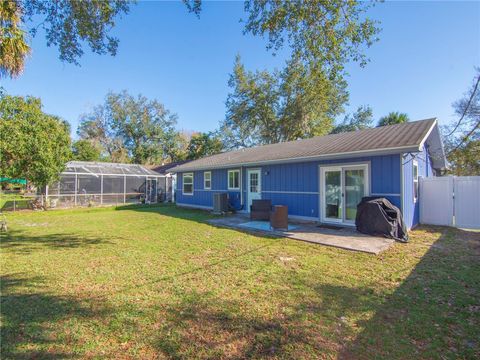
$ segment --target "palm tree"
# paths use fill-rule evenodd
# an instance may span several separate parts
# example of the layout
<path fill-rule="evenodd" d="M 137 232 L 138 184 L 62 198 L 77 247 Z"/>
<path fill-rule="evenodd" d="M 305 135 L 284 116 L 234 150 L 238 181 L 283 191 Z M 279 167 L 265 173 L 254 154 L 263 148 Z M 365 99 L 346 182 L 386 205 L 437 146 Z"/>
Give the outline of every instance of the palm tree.
<path fill-rule="evenodd" d="M 30 52 L 30 48 L 26 41 L 26 34 L 19 26 L 21 19 L 20 7 L 16 1 L 2 1 L 0 4 L 0 77 L 4 77 L 8 76 L 13 78 L 17 76 L 22 72 L 24 65 L 24 61 L 26 57 Z"/>
<path fill-rule="evenodd" d="M 377 126 L 378 127 L 389 125 L 404 123 L 409 121 L 410 120 L 407 114 L 406 113 L 394 112 L 390 112 L 388 115 L 381 117 Z"/>

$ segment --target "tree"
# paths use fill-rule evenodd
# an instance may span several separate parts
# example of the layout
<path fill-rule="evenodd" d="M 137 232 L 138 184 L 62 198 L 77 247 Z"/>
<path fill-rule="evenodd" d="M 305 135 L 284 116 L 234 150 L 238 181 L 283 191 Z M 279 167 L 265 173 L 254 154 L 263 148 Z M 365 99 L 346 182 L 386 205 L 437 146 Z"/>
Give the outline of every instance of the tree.
<path fill-rule="evenodd" d="M 30 51 L 27 41 L 27 34 L 35 36 L 40 27 L 46 35 L 47 46 L 54 46 L 58 48 L 60 60 L 78 65 L 78 60 L 84 53 L 83 44 L 87 44 L 93 53 L 115 55 L 118 47 L 119 40 L 108 33 L 115 27 L 117 17 L 129 12 L 130 2 L 118 0 L 90 1 L 82 1 L 60 0 L 53 1 L 33 0 L 0 1 L 0 75 L 13 77 L 18 76 L 23 69 L 26 57 Z M 27 31 L 21 29 L 28 27 Z"/>
<path fill-rule="evenodd" d="M 455 102 L 453 105 L 454 110 L 459 119 L 454 125 L 448 126 L 443 128 L 443 135 L 448 160 L 451 166 L 451 173 L 461 176 L 471 176 L 480 175 L 480 85 L 480 68 L 476 68 L 476 74 L 470 88 L 464 95 L 464 97 Z"/>
<path fill-rule="evenodd" d="M 365 47 L 369 47 L 378 40 L 377 36 L 380 31 L 375 22 L 364 15 L 374 3 L 370 3 L 354 0 L 345 1 L 335 0 L 286 1 L 270 0 L 245 0 L 244 9 L 248 17 L 245 22 L 244 33 L 248 33 L 268 39 L 267 49 L 275 53 L 287 44 L 291 51 L 292 59 L 300 60 L 305 67 L 314 68 L 325 75 L 328 79 L 332 80 L 345 74 L 345 64 L 350 61 L 359 62 L 361 66 L 365 66 L 368 60 L 363 51 Z M 201 8 L 201 0 L 183 0 L 189 11 L 199 15 Z"/>
<path fill-rule="evenodd" d="M 407 122 L 410 120 L 407 114 L 398 112 L 390 112 L 389 114 L 380 118 L 377 127 L 381 127 L 382 126 L 398 124 Z"/>
<path fill-rule="evenodd" d="M 184 132 L 178 132 L 173 130 L 165 137 L 165 141 L 163 147 L 164 155 L 164 159 L 171 162 L 180 161 L 187 159 L 187 149 L 189 141 L 189 135 Z"/>
<path fill-rule="evenodd" d="M 377 39 L 377 35 L 380 31 L 375 22 L 363 15 L 372 4 L 353 0 L 349 1 L 321 0 L 299 1 L 284 1 L 266 0 L 262 1 L 248 0 L 245 3 L 245 9 L 248 15 L 244 32 L 268 38 L 268 48 L 275 52 L 279 50 L 287 43 L 292 51 L 292 58 L 300 59 L 304 65 L 315 68 L 326 74 L 327 78 L 333 79 L 344 72 L 345 64 L 349 61 L 359 62 L 362 67 L 369 61 L 363 52 L 364 47 L 370 47 Z"/>
<path fill-rule="evenodd" d="M 476 139 L 471 140 L 466 142 L 459 147 L 448 152 L 447 158 L 450 164 L 450 173 L 457 176 L 480 176 L 480 140 L 477 135 Z"/>
<path fill-rule="evenodd" d="M 251 34 L 268 38 L 267 48 L 276 52 L 288 44 L 291 55 L 283 71 L 247 73 L 237 60 L 229 85 L 234 89 L 227 99 L 227 111 L 226 118 L 221 127 L 227 147 L 237 147 L 291 140 L 325 134 L 331 130 L 334 118 L 343 111 L 343 107 L 348 99 L 345 78 L 345 64 L 351 61 L 357 62 L 364 67 L 368 60 L 364 53 L 364 48 L 372 45 L 379 31 L 375 22 L 364 16 L 371 4 L 355 1 L 328 1 L 318 0 L 304 1 L 246 0 L 245 9 L 248 15 L 244 31 Z"/>
<path fill-rule="evenodd" d="M 112 161 L 130 161 L 141 164 L 156 164 L 173 158 L 175 153 L 176 141 L 178 134 L 174 127 L 176 123 L 177 116 L 169 112 L 158 100 L 149 100 L 141 95 L 134 97 L 124 91 L 120 93 L 109 93 L 103 105 L 95 107 L 92 113 L 81 116 L 78 134 L 81 139 L 87 139 L 100 146 L 105 154 Z"/>
<path fill-rule="evenodd" d="M 94 107 L 90 113 L 84 114 L 80 117 L 80 122 L 77 131 L 77 135 L 82 139 L 88 140 L 96 147 L 100 150 L 101 157 L 112 162 L 129 162 L 129 157 L 126 150 L 123 145 L 123 140 L 117 136 L 111 126 L 110 114 L 107 113 L 108 111 L 107 107 L 103 105 L 99 105 Z"/>
<path fill-rule="evenodd" d="M 354 114 L 348 115 L 344 118 L 343 122 L 332 129 L 331 134 L 335 134 L 343 132 L 355 131 L 360 130 L 366 129 L 372 127 L 373 119 L 373 113 L 371 107 L 367 106 L 359 106 Z"/>
<path fill-rule="evenodd" d="M 21 15 L 20 10 L 16 1 L 2 1 L 0 4 L 0 77 L 4 77 L 8 76 L 15 77 L 19 75 L 23 69 L 24 60 L 30 52 L 30 49 L 26 41 L 26 34 L 21 28 Z"/>
<path fill-rule="evenodd" d="M 101 160 L 101 152 L 97 145 L 96 147 L 91 141 L 82 139 L 75 141 L 72 145 L 72 154 L 74 160 L 83 161 L 97 161 Z"/>
<path fill-rule="evenodd" d="M 229 85 L 232 89 L 226 100 L 227 114 L 221 125 L 221 131 L 225 147 L 229 148 L 248 147 L 260 144 L 274 143 L 325 134 L 330 131 L 335 116 L 343 111 L 343 106 L 347 98 L 344 82 L 332 83 L 320 73 L 312 72 L 299 61 L 289 61 L 286 68 L 282 71 L 277 70 L 272 73 L 265 71 L 247 72 L 237 55 L 233 73 L 230 77 Z"/>
<path fill-rule="evenodd" d="M 223 144 L 221 140 L 215 133 L 210 132 L 208 133 L 201 133 L 193 134 L 189 142 L 187 150 L 187 159 L 192 160 L 198 159 L 207 156 L 213 155 L 219 153 L 223 150 Z"/>
<path fill-rule="evenodd" d="M 62 121 L 57 117 L 45 114 L 41 108 L 41 102 L 39 98 L 2 95 L 0 99 L 0 172 L 2 176 L 14 178 L 25 178 L 38 186 L 43 186 L 55 181 L 63 170 L 67 161 L 71 158 L 70 145 L 70 136 L 68 124 Z"/>

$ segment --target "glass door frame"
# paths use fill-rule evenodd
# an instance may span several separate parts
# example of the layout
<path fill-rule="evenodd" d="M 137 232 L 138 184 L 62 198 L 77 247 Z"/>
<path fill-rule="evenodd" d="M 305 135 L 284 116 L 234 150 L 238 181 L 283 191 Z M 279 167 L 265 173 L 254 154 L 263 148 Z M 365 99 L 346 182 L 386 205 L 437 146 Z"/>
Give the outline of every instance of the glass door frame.
<path fill-rule="evenodd" d="M 344 199 L 343 201 L 344 185 L 343 170 L 341 166 L 328 166 L 326 167 L 320 167 L 321 172 L 320 189 L 321 187 L 320 198 L 320 208 L 321 218 L 322 222 L 335 223 L 343 223 L 343 207 Z M 327 201 L 326 203 L 325 180 L 326 180 L 325 176 L 327 172 L 340 172 L 340 187 L 341 191 L 340 204 L 342 211 L 339 218 L 330 218 L 326 216 L 326 211 Z"/>
<path fill-rule="evenodd" d="M 246 174 L 246 195 L 247 197 L 246 201 L 247 207 L 247 212 L 250 212 L 250 207 L 252 200 L 256 200 L 251 198 L 251 194 L 260 194 L 260 200 L 262 197 L 262 173 L 261 168 L 248 168 Z M 254 173 L 258 174 L 257 192 L 254 193 L 250 192 L 250 174 L 251 174 Z"/>
<path fill-rule="evenodd" d="M 355 220 L 346 220 L 346 216 L 345 175 L 345 170 L 364 170 L 364 196 L 369 196 L 370 192 L 370 163 L 351 163 L 349 164 L 338 164 L 320 165 L 320 179 L 319 210 L 319 218 L 322 223 L 334 223 L 348 225 L 355 225 Z M 341 171 L 341 203 L 342 213 L 340 219 L 326 218 L 325 186 L 325 173 L 329 171 Z"/>
<path fill-rule="evenodd" d="M 145 199 L 150 203 L 157 203 L 158 201 L 158 183 L 157 178 L 146 178 L 146 182 L 145 191 L 146 189 Z"/>

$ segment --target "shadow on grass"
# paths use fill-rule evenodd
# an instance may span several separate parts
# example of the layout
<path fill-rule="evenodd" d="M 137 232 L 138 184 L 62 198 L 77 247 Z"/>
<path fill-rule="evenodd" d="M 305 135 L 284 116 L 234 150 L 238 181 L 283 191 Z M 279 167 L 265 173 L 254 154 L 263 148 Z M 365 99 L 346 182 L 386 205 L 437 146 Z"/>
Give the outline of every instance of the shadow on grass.
<path fill-rule="evenodd" d="M 152 345 L 168 357 L 176 359 L 203 358 L 251 359 L 282 358 L 294 359 L 301 358 L 309 359 L 333 357 L 341 348 L 337 338 L 351 336 L 351 330 L 344 326 L 338 315 L 373 307 L 377 304 L 364 290 L 339 286 L 324 285 L 315 287 L 316 295 L 309 298 L 299 299 L 298 303 L 285 305 L 280 315 L 272 316 L 259 312 L 244 311 L 245 303 L 237 301 L 228 301 L 205 294 L 191 293 L 178 305 L 167 308 L 165 321 Z M 272 301 L 279 302 L 279 297 Z"/>
<path fill-rule="evenodd" d="M 272 301 L 284 308 L 278 314 L 244 311 L 245 306 L 254 305 L 255 300 L 251 299 L 246 302 L 234 301 L 214 296 L 208 291 L 202 293 L 192 292 L 183 297 L 182 301 L 165 309 L 165 319 L 152 345 L 167 356 L 173 358 L 308 358 L 337 356 L 341 359 L 478 358 L 480 354 L 480 273 L 479 269 L 480 251 L 480 234 L 447 228 L 433 228 L 422 231 L 442 234 L 436 242 L 420 241 L 411 244 L 410 252 L 403 256 L 416 256 L 415 248 L 430 247 L 412 272 L 391 295 L 379 292 L 374 284 L 370 287 L 351 287 L 328 284 L 319 284 L 298 274 L 284 278 L 286 290 L 271 292 Z M 301 296 L 301 292 L 295 295 L 295 300 L 283 301 L 291 290 L 299 286 L 308 289 L 309 296 Z M 353 320 L 365 318 L 373 312 L 373 317 L 363 320 Z"/>
<path fill-rule="evenodd" d="M 153 213 L 157 213 L 164 216 L 174 217 L 176 218 L 206 223 L 206 220 L 218 217 L 205 210 L 198 209 L 194 209 L 179 207 L 172 203 L 161 203 L 159 204 L 140 205 L 138 204 L 128 205 L 115 207 L 115 210 L 120 211 L 126 211 L 124 210 L 135 211 Z"/>
<path fill-rule="evenodd" d="M 31 289 L 40 290 L 43 285 L 43 279 L 38 277 L 34 278 L 23 277 L 19 274 L 11 274 L 0 277 L 1 293 L 1 312 L 2 318 L 1 331 L 1 351 L 2 359 L 65 359 L 79 356 L 72 352 L 76 343 L 75 334 L 71 334 L 69 337 L 59 338 L 57 333 L 52 329 L 58 329 L 58 323 L 72 318 L 81 318 L 106 317 L 109 311 L 99 307 L 98 302 L 94 305 L 85 301 L 81 301 L 72 297 L 58 296 L 36 291 L 31 293 Z"/>
<path fill-rule="evenodd" d="M 92 246 L 97 246 L 103 244 L 110 244 L 111 242 L 103 238 L 99 238 L 85 235 L 81 236 L 74 234 L 57 233 L 42 235 L 32 235 L 30 232 L 22 230 L 9 230 L 6 234 L 2 234 L 2 237 L 0 241 L 0 247 L 3 251 L 7 251 L 17 253 L 30 253 L 43 247 L 46 247 L 50 249 L 61 249 L 76 248 Z"/>
<path fill-rule="evenodd" d="M 480 234 L 447 228 L 422 228 L 411 243 L 402 245 L 402 250 L 390 253 L 405 258 L 405 267 L 411 268 L 411 257 L 418 257 L 428 248 L 408 277 L 390 294 L 385 294 L 385 287 L 374 284 L 362 287 L 334 285 L 328 275 L 324 279 L 325 283 L 317 283 L 321 277 L 310 278 L 301 271 L 285 272 L 285 277 L 271 287 L 266 284 L 260 288 L 262 295 L 269 291 L 274 311 L 266 312 L 262 307 L 265 297 L 256 303 L 255 292 L 246 292 L 244 300 L 226 295 L 214 295 L 209 289 L 195 290 L 180 295 L 180 300 L 166 304 L 158 304 L 157 323 L 152 331 L 148 328 L 138 336 L 137 342 L 145 342 L 161 356 L 172 358 L 323 358 L 360 359 L 456 358 L 480 358 L 480 316 Z M 112 311 L 98 307 L 99 299 L 82 300 L 39 292 L 42 279 L 22 278 L 19 274 L 2 277 L 2 358 L 61 358 L 78 357 L 75 352 L 76 338 L 59 340 L 49 329 L 50 324 L 75 317 L 86 319 L 92 317 L 107 318 Z M 134 209 L 204 223 L 210 216 L 199 211 L 179 209 L 173 206 L 135 207 Z M 152 282 L 170 281 L 174 278 L 197 272 L 215 271 L 215 265 L 229 262 L 275 243 L 273 242 L 194 269 L 158 279 Z M 82 239 L 59 241 L 59 248 L 101 244 L 96 242 L 82 244 Z M 133 284 L 120 290 L 123 294 L 138 287 Z M 388 258 L 387 252 L 384 266 L 401 260 Z M 28 237 L 23 244 L 36 243 L 37 239 Z M 68 324 L 66 333 L 74 333 L 74 327 Z M 62 326 L 55 328 L 64 336 Z M 432 246 L 432 237 L 439 237 Z M 44 246 L 57 246 L 40 242 Z M 28 350 L 33 347 L 37 348 L 35 352 Z M 383 261 L 374 257 L 371 261 Z"/>
<path fill-rule="evenodd" d="M 419 358 L 467 358 L 480 358 L 480 233 L 437 227 L 418 229 L 428 234 L 434 232 L 442 232 L 441 236 L 429 249 L 407 278 L 380 306 L 372 309 L 376 312 L 373 317 L 367 321 L 357 324 L 363 329 L 357 337 L 342 350 L 339 359 L 371 359 L 375 358 L 394 359 Z M 411 244 L 417 246 L 422 244 Z"/>
<path fill-rule="evenodd" d="M 429 248 L 409 275 L 392 294 L 375 293 L 375 287 L 367 288 L 331 287 L 312 285 L 321 301 L 299 299 L 299 316 L 305 316 L 316 311 L 326 314 L 335 314 L 336 320 L 332 318 L 332 322 L 342 323 L 341 317 L 346 314 L 374 313 L 371 319 L 339 327 L 329 328 L 326 332 L 341 331 L 342 335 L 338 354 L 341 359 L 370 359 L 374 358 L 401 359 L 414 357 L 431 358 L 480 358 L 480 247 L 480 233 L 445 227 L 426 227 L 417 229 L 417 234 L 425 233 L 425 240 L 418 234 L 415 242 L 407 244 L 399 256 L 413 257 L 418 256 L 416 251 L 421 248 Z M 219 299 L 197 299 L 171 310 L 173 314 L 199 313 L 187 321 L 178 316 L 169 330 L 173 335 L 173 341 L 159 340 L 160 348 L 172 357 L 189 357 L 188 344 L 203 338 L 203 333 L 209 333 L 209 329 L 224 329 L 227 338 L 238 336 L 250 345 L 239 350 L 239 357 L 268 357 L 270 344 L 274 344 L 271 352 L 281 357 L 292 347 L 309 348 L 315 353 L 324 352 L 313 343 L 301 341 L 291 335 L 299 331 L 302 339 L 311 339 L 313 334 L 302 331 L 304 324 L 288 325 L 296 322 L 291 318 L 272 319 L 267 322 L 259 322 L 257 318 L 243 318 L 229 315 L 222 308 L 230 306 Z M 140 211 L 157 212 L 161 214 L 204 223 L 213 217 L 202 211 L 180 209 L 173 206 L 139 209 Z M 256 332 L 264 327 L 271 330 L 261 332 L 260 338 L 246 340 L 247 334 L 244 330 Z M 430 236 L 439 236 L 432 245 Z M 323 336 L 314 337 L 321 344 Z M 353 328 L 361 328 L 359 334 Z M 205 349 L 212 344 L 205 344 Z M 317 309 L 311 313 L 310 308 Z"/>

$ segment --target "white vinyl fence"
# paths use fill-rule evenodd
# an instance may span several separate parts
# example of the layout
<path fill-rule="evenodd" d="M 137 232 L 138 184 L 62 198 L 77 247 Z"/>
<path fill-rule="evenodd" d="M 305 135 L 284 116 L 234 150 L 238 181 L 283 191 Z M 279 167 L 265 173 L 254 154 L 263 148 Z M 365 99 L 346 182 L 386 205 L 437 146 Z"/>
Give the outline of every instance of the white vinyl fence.
<path fill-rule="evenodd" d="M 452 176 L 444 176 L 446 177 L 424 178 L 420 178 L 420 222 L 424 224 L 454 226 L 461 228 L 476 228 L 480 229 L 480 176 L 466 176 L 462 177 Z"/>

